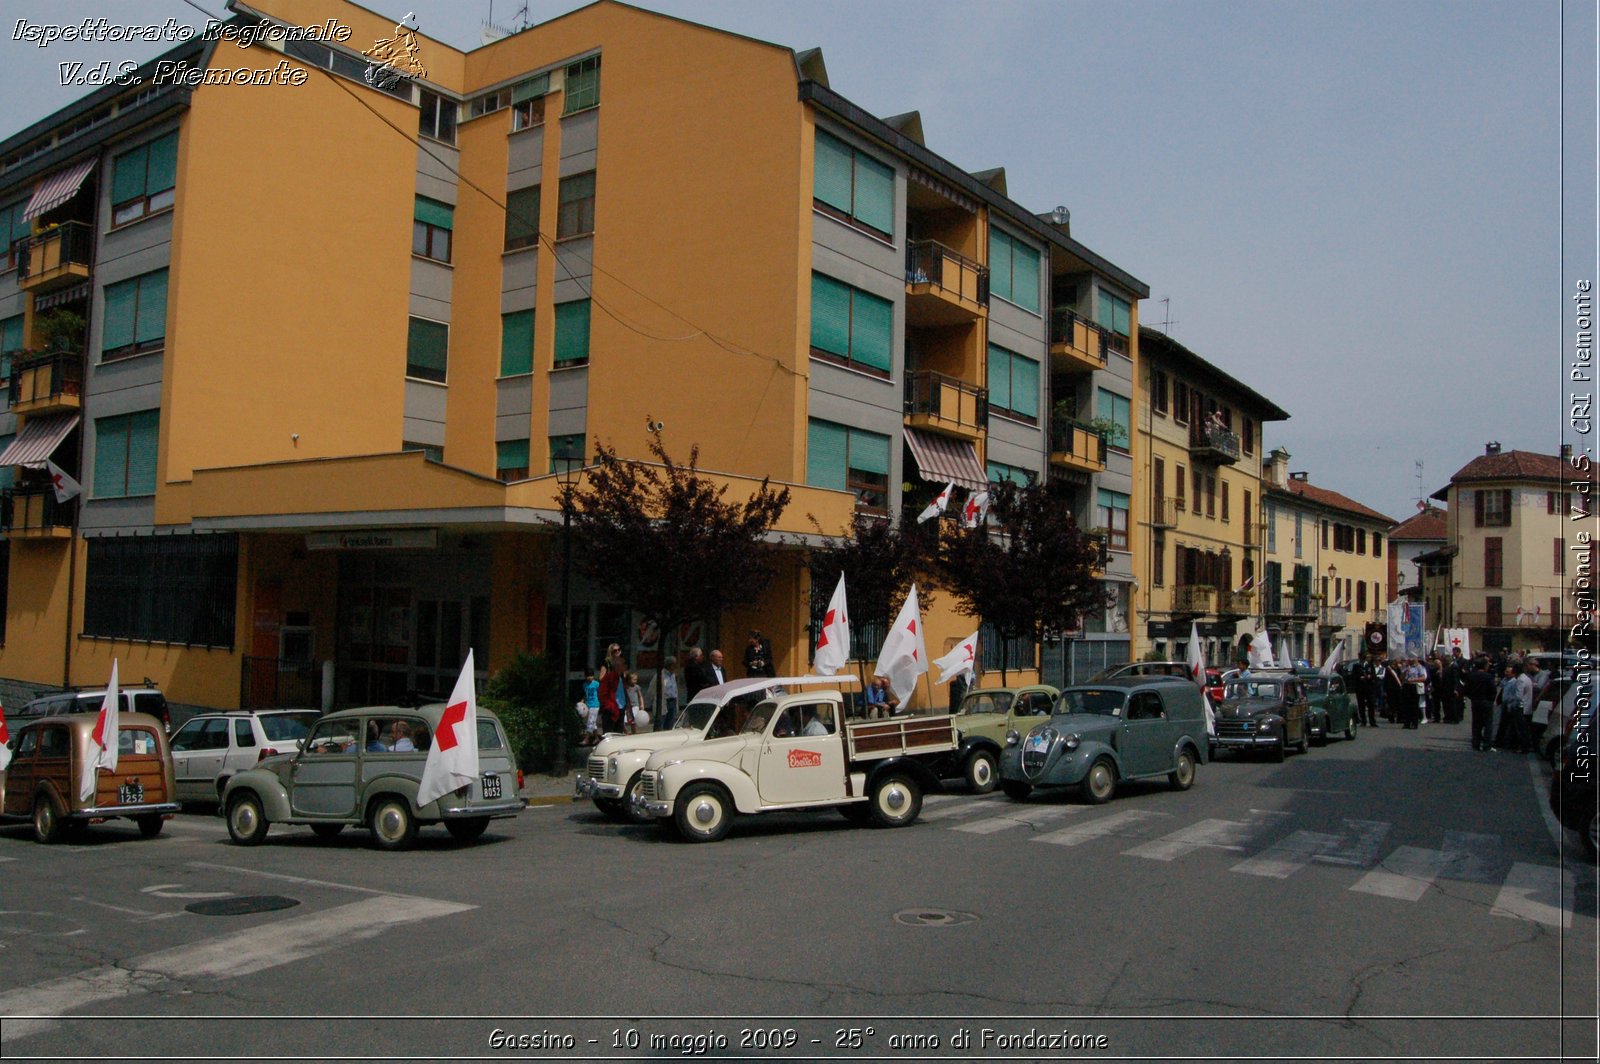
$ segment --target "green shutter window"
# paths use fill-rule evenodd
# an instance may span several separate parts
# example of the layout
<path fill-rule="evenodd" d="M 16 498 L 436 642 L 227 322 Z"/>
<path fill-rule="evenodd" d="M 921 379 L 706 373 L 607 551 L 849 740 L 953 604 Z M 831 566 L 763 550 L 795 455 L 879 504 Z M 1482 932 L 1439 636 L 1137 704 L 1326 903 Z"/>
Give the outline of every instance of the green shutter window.
<path fill-rule="evenodd" d="M 599 101 L 600 83 L 600 57 L 595 55 L 566 67 L 563 114 L 571 114 L 597 105 Z"/>
<path fill-rule="evenodd" d="M 992 295 L 1007 299 L 1011 299 L 1011 279 L 1012 273 L 1011 242 L 1005 234 L 991 225 L 989 233 L 989 262 L 991 289 Z"/>
<path fill-rule="evenodd" d="M 591 306 L 589 299 L 555 305 L 555 348 L 554 361 L 557 366 L 586 363 L 589 357 L 590 345 Z"/>
<path fill-rule="evenodd" d="M 1033 476 L 1028 470 L 1002 463 L 990 461 L 986 464 L 988 480 L 993 483 L 1003 483 L 1008 482 L 1024 488 L 1032 482 Z"/>
<path fill-rule="evenodd" d="M 496 445 L 497 453 L 497 471 L 520 470 L 525 475 L 529 467 L 530 449 L 530 439 L 498 441 Z"/>
<path fill-rule="evenodd" d="M 825 132 L 818 131 L 815 138 L 814 183 L 814 199 L 847 214 L 852 210 L 853 152 L 847 145 Z"/>
<path fill-rule="evenodd" d="M 148 144 L 148 164 L 146 174 L 144 194 L 152 195 L 175 187 L 176 160 L 178 145 L 178 133 L 174 131 Z"/>
<path fill-rule="evenodd" d="M 564 464 L 570 462 L 577 466 L 582 466 L 584 462 L 586 436 L 581 434 L 549 436 L 548 440 L 550 463 L 548 472 L 555 473 L 564 471 Z"/>
<path fill-rule="evenodd" d="M 857 153 L 856 158 L 854 206 L 853 216 L 864 224 L 885 233 L 892 233 L 894 226 L 894 173 L 893 169 L 867 156 Z"/>
<path fill-rule="evenodd" d="M 889 437 L 857 429 L 852 429 L 849 433 L 848 465 L 850 469 L 873 474 L 887 475 L 889 471 L 890 454 Z"/>
<path fill-rule="evenodd" d="M 1012 401 L 1010 352 L 990 343 L 988 350 L 988 380 L 989 402 L 991 408 L 1002 410 L 1010 410 Z"/>
<path fill-rule="evenodd" d="M 848 357 L 850 348 L 850 287 L 829 277 L 813 273 L 811 347 L 842 357 Z"/>
<path fill-rule="evenodd" d="M 96 497 L 121 497 L 127 495 L 128 432 L 129 416 L 124 415 L 95 419 L 94 493 Z"/>
<path fill-rule="evenodd" d="M 0 208 L 0 238 L 5 239 L 6 247 L 0 249 L 0 253 L 7 252 L 10 244 L 31 234 L 31 223 L 24 217 L 27 201 L 23 200 L 4 208 Z M 0 261 L 0 267 L 5 264 Z"/>
<path fill-rule="evenodd" d="M 1040 363 L 1014 353 L 1011 356 L 1011 385 L 1010 408 L 1013 412 L 1035 418 L 1039 416 L 1039 387 Z"/>
<path fill-rule="evenodd" d="M 104 287 L 104 315 L 102 333 L 102 355 L 122 348 L 131 347 L 135 341 L 135 323 L 138 288 L 137 278 Z"/>
<path fill-rule="evenodd" d="M 807 485 L 843 491 L 847 484 L 847 460 L 849 432 L 844 426 L 813 419 L 808 422 Z"/>
<path fill-rule="evenodd" d="M 894 172 L 892 168 L 856 150 L 836 137 L 819 130 L 814 139 L 814 172 L 813 195 L 815 200 L 864 225 L 886 234 L 893 232 L 894 214 Z"/>
<path fill-rule="evenodd" d="M 146 144 L 115 157 L 113 168 L 112 195 L 113 205 L 139 198 L 145 195 L 150 145 Z"/>
<path fill-rule="evenodd" d="M 892 331 L 893 309 L 891 302 L 861 291 L 852 291 L 851 345 L 850 356 L 853 361 L 888 373 L 892 365 Z"/>
<path fill-rule="evenodd" d="M 406 375 L 413 378 L 441 383 L 445 383 L 447 376 L 448 326 L 443 323 L 413 317 L 409 319 Z"/>
<path fill-rule="evenodd" d="M 512 250 L 537 244 L 539 232 L 540 186 L 536 186 L 510 191 L 506 199 L 506 229 L 505 250 Z"/>
<path fill-rule="evenodd" d="M 1012 253 L 1013 261 L 1012 302 L 1034 314 L 1039 312 L 1040 268 L 1040 256 L 1037 250 L 1019 243 L 1013 243 Z"/>
<path fill-rule="evenodd" d="M 16 470 L 16 466 L 0 466 L 0 490 L 7 489 L 14 486 Z M 15 433 L 11 434 L 0 435 L 0 452 L 4 451 L 16 438 Z"/>
<path fill-rule="evenodd" d="M 140 347 L 152 346 L 164 339 L 165 334 L 168 280 L 168 270 L 162 269 L 136 279 L 138 287 L 136 307 L 136 324 L 134 341 Z"/>
<path fill-rule="evenodd" d="M 453 227 L 453 207 L 448 204 L 418 195 L 415 199 L 415 220 L 450 231 Z"/>
<path fill-rule="evenodd" d="M 525 310 L 502 315 L 502 343 L 500 376 L 512 376 L 531 373 L 535 316 L 533 310 Z"/>
<path fill-rule="evenodd" d="M 1131 438 L 1131 402 L 1128 398 L 1102 388 L 1097 390 L 1096 403 L 1096 412 L 1098 416 L 1116 424 L 1121 432 L 1107 434 L 1107 441 L 1109 445 L 1127 449 Z"/>
<path fill-rule="evenodd" d="M 515 105 L 546 95 L 549 90 L 549 74 L 548 73 L 520 82 L 513 86 L 511 98 L 511 103 Z"/>
<path fill-rule="evenodd" d="M 1124 336 L 1130 335 L 1131 320 L 1130 303 L 1102 289 L 1099 291 L 1098 314 L 1098 323 L 1103 327 Z"/>
<path fill-rule="evenodd" d="M 145 495 L 154 494 L 156 489 L 159 411 L 151 410 L 128 415 L 128 450 L 127 495 Z"/>
<path fill-rule="evenodd" d="M 23 315 L 18 315 L 0 321 L 0 354 L 8 355 L 23 348 Z"/>

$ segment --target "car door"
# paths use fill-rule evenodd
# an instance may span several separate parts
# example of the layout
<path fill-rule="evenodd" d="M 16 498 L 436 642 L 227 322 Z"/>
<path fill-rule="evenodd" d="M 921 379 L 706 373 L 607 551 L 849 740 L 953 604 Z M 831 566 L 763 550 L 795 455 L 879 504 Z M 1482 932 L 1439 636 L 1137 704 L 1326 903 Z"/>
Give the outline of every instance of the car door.
<path fill-rule="evenodd" d="M 39 729 L 35 727 L 22 730 L 14 739 L 15 747 L 12 760 L 5 773 L 6 784 L 3 811 L 7 816 L 27 816 L 30 811 L 36 780 L 34 762 L 38 744 Z"/>
<path fill-rule="evenodd" d="M 198 801 L 208 796 L 197 792 L 191 773 L 191 758 L 202 754 L 200 748 L 202 733 L 207 720 L 197 717 L 185 723 L 173 736 L 170 742 L 170 749 L 173 763 L 175 784 L 178 801 Z"/>
<path fill-rule="evenodd" d="M 1160 694 L 1155 691 L 1135 691 L 1130 696 L 1125 708 L 1119 745 L 1123 776 L 1133 777 L 1168 771 L 1170 767 L 1172 742 L 1169 737 L 1170 729 Z"/>
<path fill-rule="evenodd" d="M 1015 730 L 1020 734 L 1025 734 L 1033 727 L 1050 716 L 1053 710 L 1054 700 L 1048 691 L 1035 689 L 1019 691 L 1011 707 L 1010 721 L 1008 727 Z"/>
<path fill-rule="evenodd" d="M 256 738 L 253 722 L 249 717 L 236 717 L 231 719 L 231 735 L 221 775 L 228 776 L 252 767 L 259 758 L 259 745 Z"/>
<path fill-rule="evenodd" d="M 824 701 L 817 703 L 793 703 L 784 708 L 769 724 L 763 738 L 757 773 L 757 787 L 763 804 L 784 804 L 834 800 L 843 797 L 845 772 L 843 748 L 833 703 Z"/>
<path fill-rule="evenodd" d="M 1295 679 L 1285 681 L 1283 697 L 1283 716 L 1285 720 L 1285 744 L 1296 744 L 1308 738 L 1308 699 L 1303 685 Z"/>
<path fill-rule="evenodd" d="M 1325 704 L 1327 708 L 1326 712 L 1329 735 L 1341 734 L 1347 729 L 1352 715 L 1351 700 L 1342 677 L 1336 675 L 1329 677 Z"/>
<path fill-rule="evenodd" d="M 290 807 L 294 816 L 347 818 L 354 815 L 359 752 L 360 717 L 320 721 L 312 731 L 303 750 L 295 760 L 291 769 Z"/>

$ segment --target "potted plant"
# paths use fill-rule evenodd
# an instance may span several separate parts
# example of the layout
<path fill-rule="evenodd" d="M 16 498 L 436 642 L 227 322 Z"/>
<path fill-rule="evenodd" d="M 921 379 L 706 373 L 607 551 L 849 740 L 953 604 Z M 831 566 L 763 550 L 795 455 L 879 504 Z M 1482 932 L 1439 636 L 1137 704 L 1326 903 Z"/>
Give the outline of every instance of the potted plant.
<path fill-rule="evenodd" d="M 82 315 L 65 308 L 57 308 L 39 316 L 34 323 L 35 338 L 46 352 L 82 352 L 87 330 L 87 321 Z"/>

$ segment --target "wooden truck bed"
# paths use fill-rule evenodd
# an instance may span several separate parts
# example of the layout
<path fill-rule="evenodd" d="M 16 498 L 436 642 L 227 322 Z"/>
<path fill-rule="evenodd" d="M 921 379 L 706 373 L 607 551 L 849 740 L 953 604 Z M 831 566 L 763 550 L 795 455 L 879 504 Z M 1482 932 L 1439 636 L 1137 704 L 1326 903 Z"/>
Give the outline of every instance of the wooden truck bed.
<path fill-rule="evenodd" d="M 893 720 L 848 723 L 846 729 L 846 756 L 849 761 L 876 760 L 907 754 L 938 753 L 954 750 L 956 746 L 953 718 L 947 715 L 899 718 Z"/>

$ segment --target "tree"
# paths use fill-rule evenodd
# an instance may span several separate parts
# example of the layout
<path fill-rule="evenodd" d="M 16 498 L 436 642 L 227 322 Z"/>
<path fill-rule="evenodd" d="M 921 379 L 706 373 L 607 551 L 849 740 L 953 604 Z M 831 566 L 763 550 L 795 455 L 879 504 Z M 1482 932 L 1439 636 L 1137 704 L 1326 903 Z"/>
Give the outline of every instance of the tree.
<path fill-rule="evenodd" d="M 865 657 L 866 630 L 885 632 L 913 582 L 921 580 L 926 585 L 926 575 L 936 557 L 935 526 L 922 526 L 909 521 L 898 527 L 886 518 L 857 512 L 849 537 L 834 541 L 832 545 L 812 548 L 807 563 L 811 578 L 814 613 L 818 612 L 815 601 L 819 595 L 824 605 L 844 573 L 851 623 L 853 652 L 858 659 Z M 919 604 L 926 608 L 932 596 L 924 593 Z"/>
<path fill-rule="evenodd" d="M 947 535 L 942 542 L 939 566 L 944 587 L 956 597 L 961 612 L 991 625 L 1004 643 L 1021 637 L 1036 643 L 1078 628 L 1082 614 L 1105 607 L 1104 593 L 1094 572 L 1101 565 L 1102 541 L 1083 531 L 1072 517 L 1065 487 L 1056 483 L 1019 485 L 1003 482 L 990 485 L 989 523 Z M 1002 683 L 1007 682 L 1005 656 L 1002 652 Z"/>
<path fill-rule="evenodd" d="M 597 444 L 593 463 L 571 496 L 575 562 L 581 570 L 624 600 L 658 628 L 663 652 L 668 634 L 689 620 L 717 618 L 729 608 L 757 603 L 775 575 L 770 546 L 762 542 L 790 502 L 788 488 L 773 489 L 765 477 L 749 498 L 741 502 L 726 500 L 727 489 L 699 474 L 697 446 L 691 448 L 686 465 L 675 461 L 664 448 L 659 429 L 652 431 L 649 449 L 656 462 L 622 459 L 609 445 Z M 658 655 L 656 712 L 660 711 L 662 661 Z"/>

